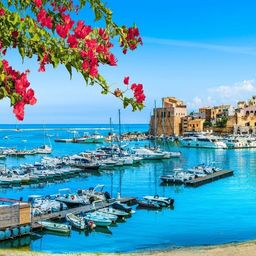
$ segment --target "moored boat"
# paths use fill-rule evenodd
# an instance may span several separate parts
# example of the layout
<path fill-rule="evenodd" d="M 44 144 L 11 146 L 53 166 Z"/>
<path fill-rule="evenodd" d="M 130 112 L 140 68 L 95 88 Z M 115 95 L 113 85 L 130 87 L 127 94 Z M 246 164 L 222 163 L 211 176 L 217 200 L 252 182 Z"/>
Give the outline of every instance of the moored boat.
<path fill-rule="evenodd" d="M 70 233 L 71 231 L 71 226 L 69 225 L 58 223 L 51 222 L 49 221 L 38 221 L 38 224 L 42 226 L 44 229 L 56 232 L 66 233 Z"/>

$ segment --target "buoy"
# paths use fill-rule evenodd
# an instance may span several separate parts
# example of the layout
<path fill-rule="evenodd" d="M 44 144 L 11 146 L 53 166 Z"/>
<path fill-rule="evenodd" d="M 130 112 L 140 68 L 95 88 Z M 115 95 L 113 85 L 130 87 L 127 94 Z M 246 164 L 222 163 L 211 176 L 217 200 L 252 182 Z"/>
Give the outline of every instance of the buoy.
<path fill-rule="evenodd" d="M 0 240 L 6 239 L 5 238 L 5 232 L 4 231 L 0 231 Z"/>
<path fill-rule="evenodd" d="M 23 235 L 26 233 L 26 228 L 23 226 L 21 226 L 20 229 L 20 234 Z"/>
<path fill-rule="evenodd" d="M 5 239 L 6 239 L 10 238 L 12 234 L 10 229 L 8 228 L 4 230 L 6 231 L 4 232 L 5 234 Z"/>
<path fill-rule="evenodd" d="M 26 233 L 30 233 L 31 229 L 30 225 L 26 225 L 25 227 Z"/>
<path fill-rule="evenodd" d="M 12 230 L 12 235 L 15 237 L 19 235 L 19 228 L 18 227 L 14 227 Z"/>

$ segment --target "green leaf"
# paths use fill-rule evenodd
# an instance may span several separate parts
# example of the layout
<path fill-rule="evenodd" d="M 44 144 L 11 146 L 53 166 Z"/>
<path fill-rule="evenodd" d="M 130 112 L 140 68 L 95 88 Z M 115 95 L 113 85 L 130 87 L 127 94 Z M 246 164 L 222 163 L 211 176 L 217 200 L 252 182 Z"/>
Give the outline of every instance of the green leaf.
<path fill-rule="evenodd" d="M 70 64 L 66 64 L 65 66 L 68 71 L 70 75 L 70 79 L 72 79 L 72 66 Z"/>

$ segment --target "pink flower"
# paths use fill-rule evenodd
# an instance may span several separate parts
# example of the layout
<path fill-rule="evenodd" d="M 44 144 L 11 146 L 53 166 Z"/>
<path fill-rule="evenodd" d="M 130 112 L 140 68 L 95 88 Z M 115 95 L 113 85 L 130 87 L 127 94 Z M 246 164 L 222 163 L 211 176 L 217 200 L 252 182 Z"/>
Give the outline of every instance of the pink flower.
<path fill-rule="evenodd" d="M 78 46 L 78 42 L 75 36 L 73 35 L 69 35 L 68 38 L 67 42 L 68 42 L 71 48 L 77 48 Z"/>
<path fill-rule="evenodd" d="M 123 81 L 124 84 L 127 85 L 129 84 L 129 76 L 127 77 L 125 77 Z"/>
<path fill-rule="evenodd" d="M 1 8 L 0 9 L 0 16 L 4 16 L 5 12 L 5 10 Z"/>
<path fill-rule="evenodd" d="M 35 4 L 37 8 L 41 8 L 42 4 L 42 0 L 34 0 L 34 4 Z"/>

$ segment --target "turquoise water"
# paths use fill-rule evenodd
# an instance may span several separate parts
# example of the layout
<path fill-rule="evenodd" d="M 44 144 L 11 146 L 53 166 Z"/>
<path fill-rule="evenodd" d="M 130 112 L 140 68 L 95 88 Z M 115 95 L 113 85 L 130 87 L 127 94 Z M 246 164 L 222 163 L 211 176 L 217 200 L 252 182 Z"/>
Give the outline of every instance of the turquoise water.
<path fill-rule="evenodd" d="M 110 228 L 110 232 L 103 230 L 97 230 L 90 233 L 80 232 L 72 230 L 71 236 L 57 236 L 49 233 L 43 235 L 42 239 L 32 240 L 26 240 L 32 250 L 50 252 L 125 252 L 143 250 L 153 250 L 164 249 L 181 246 L 207 245 L 256 239 L 256 150 L 243 149 L 237 150 L 185 149 L 173 145 L 171 149 L 181 151 L 182 159 L 173 159 L 154 162 L 145 162 L 141 165 L 136 167 L 123 167 L 111 172 L 107 171 L 86 177 L 80 177 L 58 183 L 47 184 L 41 187 L 35 186 L 0 190 L 0 196 L 15 198 L 23 197 L 25 200 L 29 194 L 40 194 L 44 195 L 57 193 L 58 189 L 68 187 L 73 190 L 90 187 L 99 184 L 105 184 L 107 190 L 115 196 L 121 191 L 122 196 L 135 196 L 139 197 L 150 194 L 157 194 L 176 198 L 174 210 L 166 209 L 159 211 L 136 210 L 135 214 L 124 223 L 120 223 Z M 213 161 L 221 168 L 234 170 L 234 176 L 211 183 L 197 188 L 189 188 L 181 186 L 162 186 L 159 177 L 170 172 L 174 168 L 184 168 Z M 0 127 L 0 140 L 2 146 L 16 146 L 20 148 L 31 148 L 41 145 L 44 141 L 42 126 L 26 126 L 22 128 L 30 128 L 30 130 L 22 130 L 18 133 L 10 129 L 16 126 Z M 54 135 L 51 139 L 54 150 L 53 155 L 65 155 L 93 149 L 95 145 L 53 143 L 56 134 L 63 137 L 73 136 L 65 130 L 59 130 L 65 126 L 46 125 L 46 133 Z M 8 158 L 5 164 L 14 166 L 24 162 L 34 162 L 41 157 L 30 156 L 23 159 Z M 98 133 L 108 134 L 108 125 L 85 125 L 75 126 L 69 125 L 65 127 L 88 128 L 97 128 Z M 130 125 L 121 127 L 123 132 L 132 130 L 147 131 L 148 125 Z M 2 246 L 15 246 L 10 242 L 2 244 Z M 20 246 L 22 241 L 15 241 L 16 246 Z M 8 135 L 8 140 L 1 139 Z"/>

